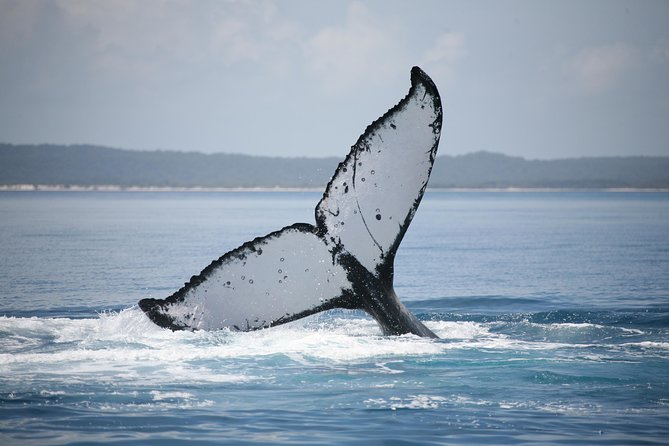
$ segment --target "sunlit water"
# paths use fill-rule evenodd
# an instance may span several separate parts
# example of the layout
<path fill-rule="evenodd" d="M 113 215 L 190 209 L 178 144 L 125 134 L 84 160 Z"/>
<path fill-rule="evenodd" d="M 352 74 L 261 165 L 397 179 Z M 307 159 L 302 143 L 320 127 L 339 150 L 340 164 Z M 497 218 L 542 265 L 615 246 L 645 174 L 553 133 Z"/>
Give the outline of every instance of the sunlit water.
<path fill-rule="evenodd" d="M 173 332 L 156 327 L 133 305 L 143 297 L 166 297 L 215 258 L 245 241 L 297 221 L 312 222 L 318 193 L 0 193 L 0 444 L 151 443 L 206 444 L 665 444 L 669 435 L 669 193 L 460 193 L 428 192 L 397 256 L 395 285 L 398 295 L 442 339 L 434 341 L 411 336 L 384 337 L 373 321 L 360 312 L 334 311 L 256 333 L 206 332 Z"/>

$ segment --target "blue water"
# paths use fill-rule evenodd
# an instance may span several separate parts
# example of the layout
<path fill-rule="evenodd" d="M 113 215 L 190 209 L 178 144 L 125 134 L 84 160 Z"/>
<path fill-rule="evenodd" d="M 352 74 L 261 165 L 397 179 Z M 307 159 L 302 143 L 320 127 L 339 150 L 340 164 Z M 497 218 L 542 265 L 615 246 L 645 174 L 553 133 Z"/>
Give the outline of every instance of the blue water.
<path fill-rule="evenodd" d="M 411 336 L 384 337 L 372 320 L 360 312 L 336 311 L 254 333 L 206 332 L 172 332 L 155 327 L 134 305 L 143 297 L 165 297 L 223 253 L 252 238 L 298 221 L 311 222 L 319 193 L 0 193 L 0 444 L 367 444 L 666 444 L 669 438 L 669 193 L 474 193 L 428 192 L 396 258 L 396 292 L 441 339 L 434 341 Z"/>

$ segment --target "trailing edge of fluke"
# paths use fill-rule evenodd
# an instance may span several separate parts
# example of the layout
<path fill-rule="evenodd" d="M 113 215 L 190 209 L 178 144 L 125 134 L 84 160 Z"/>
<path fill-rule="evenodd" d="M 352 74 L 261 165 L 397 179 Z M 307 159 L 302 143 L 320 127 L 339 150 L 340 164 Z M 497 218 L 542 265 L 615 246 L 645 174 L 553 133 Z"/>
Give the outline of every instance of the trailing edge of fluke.
<path fill-rule="evenodd" d="M 335 308 L 360 309 L 370 314 L 379 324 L 384 334 L 395 335 L 410 333 L 426 337 L 437 337 L 401 303 L 393 289 L 394 263 L 395 255 L 424 194 L 436 155 L 442 126 L 442 106 L 436 85 L 419 67 L 411 69 L 411 86 L 407 95 L 381 117 L 369 125 L 336 170 L 315 210 L 315 224 L 297 223 L 248 242 L 220 257 L 173 294 L 165 299 L 146 298 L 140 301 L 139 306 L 156 325 L 174 330 L 205 330 L 228 329 L 238 331 L 250 331 L 279 325 L 322 311 Z"/>

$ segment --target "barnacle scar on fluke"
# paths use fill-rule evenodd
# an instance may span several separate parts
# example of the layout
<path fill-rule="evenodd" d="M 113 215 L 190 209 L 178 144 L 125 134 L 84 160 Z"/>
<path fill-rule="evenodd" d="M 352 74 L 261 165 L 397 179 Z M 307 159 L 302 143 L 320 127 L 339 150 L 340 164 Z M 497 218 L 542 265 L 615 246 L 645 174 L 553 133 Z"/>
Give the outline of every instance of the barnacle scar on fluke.
<path fill-rule="evenodd" d="M 395 255 L 424 194 L 438 147 L 442 122 L 442 106 L 436 86 L 419 67 L 411 69 L 411 86 L 407 95 L 366 129 L 337 168 L 315 210 L 315 224 L 297 223 L 248 242 L 217 259 L 172 295 L 164 299 L 142 299 L 138 305 L 156 325 L 176 330 L 207 330 L 226 329 L 248 331 L 280 325 L 321 311 L 336 308 L 359 309 L 366 311 L 378 322 L 384 334 L 395 335 L 410 333 L 426 337 L 437 337 L 401 303 L 393 288 L 394 263 Z"/>

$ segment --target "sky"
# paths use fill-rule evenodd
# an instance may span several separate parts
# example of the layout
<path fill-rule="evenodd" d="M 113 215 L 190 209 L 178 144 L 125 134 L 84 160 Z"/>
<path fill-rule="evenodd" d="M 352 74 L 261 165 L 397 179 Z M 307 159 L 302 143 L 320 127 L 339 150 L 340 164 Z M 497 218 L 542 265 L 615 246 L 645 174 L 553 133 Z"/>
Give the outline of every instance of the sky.
<path fill-rule="evenodd" d="M 439 154 L 459 155 L 485 150 L 532 159 L 553 159 L 592 156 L 669 155 L 669 1 L 575 0 L 480 1 L 416 0 L 349 1 L 97 0 L 0 0 L 0 142 L 19 144 L 95 144 L 128 149 L 189 151 L 296 157 L 343 157 L 368 125 L 407 94 L 411 66 L 418 65 L 432 77 L 442 96 L 445 117 Z"/>

